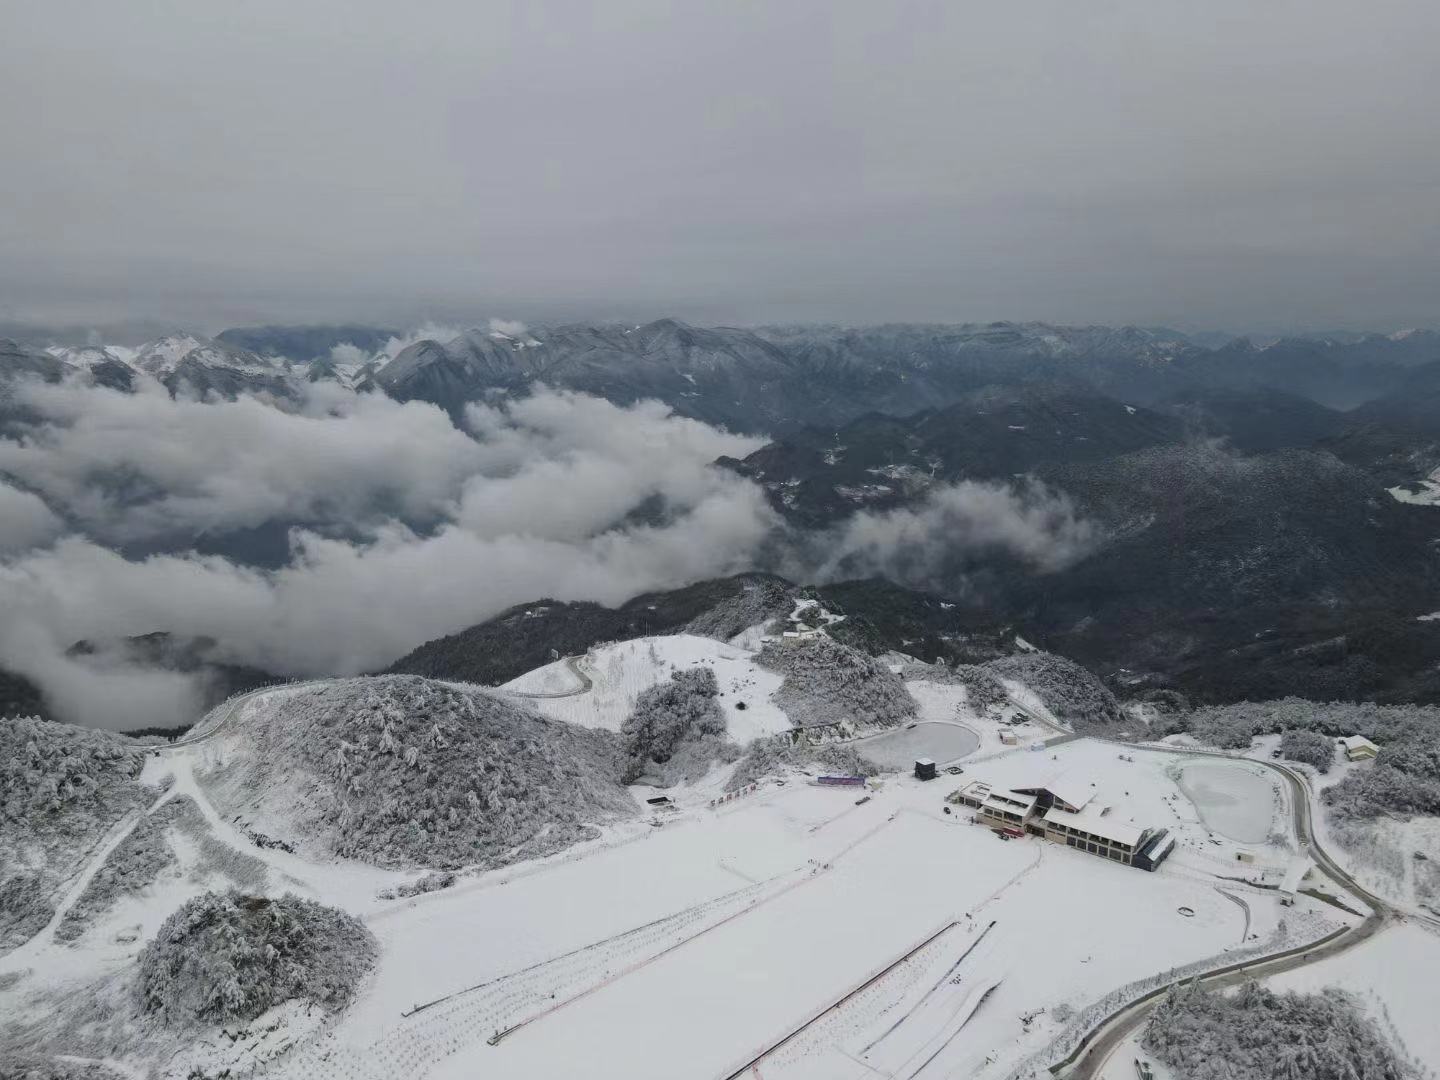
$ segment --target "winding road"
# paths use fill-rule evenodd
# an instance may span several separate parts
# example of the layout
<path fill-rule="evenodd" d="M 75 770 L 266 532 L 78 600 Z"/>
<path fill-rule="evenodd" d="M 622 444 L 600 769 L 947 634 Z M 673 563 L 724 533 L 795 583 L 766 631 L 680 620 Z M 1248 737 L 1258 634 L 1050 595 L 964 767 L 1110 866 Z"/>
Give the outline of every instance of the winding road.
<path fill-rule="evenodd" d="M 1280 774 L 1290 788 L 1293 825 L 1300 846 L 1326 874 L 1369 906 L 1372 911 L 1359 925 L 1337 931 L 1323 939 L 1266 956 L 1223 966 L 1194 980 L 1213 987 L 1223 987 L 1313 964 L 1364 943 L 1381 930 L 1392 917 L 1412 917 L 1434 922 L 1417 913 L 1404 910 L 1363 887 L 1331 857 L 1316 838 L 1313 827 L 1310 788 L 1303 775 L 1284 765 L 1252 758 L 1239 758 L 1227 753 L 1181 747 L 1148 746 L 1095 737 L 1129 750 L 1217 758 L 1256 764 Z M 1101 1075 L 1111 1054 L 1143 1024 L 1157 1003 L 1176 983 L 1170 983 L 1148 993 L 1104 1018 L 1092 1029 L 1069 1056 L 1049 1069 L 1053 1075 L 1070 1080 L 1094 1080 Z"/>
<path fill-rule="evenodd" d="M 577 696 L 590 692 L 593 688 L 593 680 L 578 666 L 582 657 L 577 655 L 563 658 L 571 673 L 579 680 L 580 686 L 565 691 L 551 692 L 529 692 L 514 690 L 505 690 L 499 691 L 512 696 L 533 699 L 559 699 Z"/>

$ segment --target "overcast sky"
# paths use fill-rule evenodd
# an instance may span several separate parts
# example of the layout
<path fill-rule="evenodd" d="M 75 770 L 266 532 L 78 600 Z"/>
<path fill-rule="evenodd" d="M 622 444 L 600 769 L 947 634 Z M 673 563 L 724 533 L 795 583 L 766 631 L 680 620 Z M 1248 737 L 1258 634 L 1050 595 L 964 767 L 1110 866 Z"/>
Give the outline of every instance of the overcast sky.
<path fill-rule="evenodd" d="M 320 0 L 0 0 L 0 317 L 76 322 L 152 317 L 209 327 L 265 320 L 679 317 L 716 322 L 1042 319 L 1248 329 L 1440 325 L 1440 5 L 1433 0 L 1151 0 L 630 2 Z"/>

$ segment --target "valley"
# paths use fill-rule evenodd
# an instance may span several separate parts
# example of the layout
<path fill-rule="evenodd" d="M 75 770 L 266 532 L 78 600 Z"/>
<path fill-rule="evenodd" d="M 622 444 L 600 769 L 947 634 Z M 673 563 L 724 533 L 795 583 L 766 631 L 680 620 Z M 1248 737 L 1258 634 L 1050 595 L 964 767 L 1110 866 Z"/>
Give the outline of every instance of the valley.
<path fill-rule="evenodd" d="M 0 1061 L 123 1077 L 715 1077 L 1031 1080 L 1165 1072 L 1177 1013 L 1262 1007 L 1270 986 L 1310 989 L 1322 1014 L 1335 978 L 1365 988 L 1337 1007 L 1356 1052 L 1426 1062 L 1428 1032 L 1375 972 L 1399 939 L 1423 957 L 1440 926 L 1440 785 L 1434 508 L 1424 494 L 1436 442 L 1410 401 L 1426 393 L 1428 337 L 1202 346 L 1165 333 L 1026 325 L 826 331 L 703 329 L 663 319 L 653 325 L 474 330 L 440 343 L 374 333 L 327 356 L 325 332 L 175 336 L 134 348 L 14 349 L 0 385 L 0 471 L 28 530 L 0 579 L 15 617 L 0 626 L 7 763 L 0 886 Z M 1351 761 L 1338 740 L 1357 737 L 1374 755 Z"/>

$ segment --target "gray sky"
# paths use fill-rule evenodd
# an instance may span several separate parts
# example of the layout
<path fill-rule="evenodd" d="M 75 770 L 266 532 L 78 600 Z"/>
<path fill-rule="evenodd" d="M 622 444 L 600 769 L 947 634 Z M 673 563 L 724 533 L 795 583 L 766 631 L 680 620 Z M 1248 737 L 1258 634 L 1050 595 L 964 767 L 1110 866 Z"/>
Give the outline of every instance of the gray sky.
<path fill-rule="evenodd" d="M 1433 0 L 1154 0 L 631 2 L 316 0 L 0 0 L 0 317 L 79 322 L 156 316 L 211 327 L 262 320 L 648 317 L 664 313 L 704 321 L 1034 318 L 1242 329 L 1440 325 L 1440 5 Z"/>

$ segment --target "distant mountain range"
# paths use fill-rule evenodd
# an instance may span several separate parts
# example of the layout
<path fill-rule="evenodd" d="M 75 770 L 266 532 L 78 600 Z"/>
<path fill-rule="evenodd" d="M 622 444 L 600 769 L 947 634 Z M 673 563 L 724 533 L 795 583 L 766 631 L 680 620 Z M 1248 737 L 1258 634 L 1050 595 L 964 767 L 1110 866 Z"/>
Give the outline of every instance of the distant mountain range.
<path fill-rule="evenodd" d="M 1273 388 L 1334 408 L 1349 408 L 1401 386 L 1411 368 L 1440 359 L 1440 335 L 1427 331 L 1346 341 L 1290 338 L 1261 347 L 1241 339 L 1212 350 L 1174 332 L 1130 327 L 1059 327 L 1041 323 L 944 326 L 899 325 L 857 329 L 818 327 L 702 330 L 668 318 L 635 327 L 560 327 L 511 336 L 494 331 L 470 331 L 448 342 L 420 341 L 407 348 L 376 374 L 376 383 L 397 398 L 428 400 L 451 410 L 498 392 L 512 392 L 535 380 L 624 402 L 647 397 L 663 401 L 681 414 L 743 431 L 783 434 L 804 426 L 841 425 L 869 411 L 898 416 L 947 405 L 986 385 L 1053 379 L 1077 380 L 1134 404 L 1154 404 L 1186 391 Z"/>
<path fill-rule="evenodd" d="M 524 394 L 537 382 L 626 403 L 654 397 L 682 415 L 773 439 L 746 458 L 716 463 L 758 483 L 788 526 L 820 535 L 858 513 L 918 506 L 941 483 L 1033 477 L 1068 498 L 1105 538 L 1081 560 L 1050 573 L 961 553 L 922 583 L 934 596 L 876 583 L 855 586 L 847 608 L 879 627 L 870 645 L 954 657 L 1010 627 L 1135 689 L 1177 687 L 1209 700 L 1300 695 L 1440 701 L 1440 622 L 1418 618 L 1440 607 L 1440 516 L 1440 482 L 1428 478 L 1440 465 L 1440 334 L 1343 335 L 1210 345 L 1162 328 L 1056 327 L 1041 323 L 940 326 L 700 328 L 666 318 L 646 324 L 472 330 L 446 341 L 421 340 L 397 351 L 400 335 L 378 327 L 234 329 L 212 339 L 175 334 L 135 348 L 0 345 L 0 424 L 24 414 L 8 395 L 16 377 L 78 378 L 123 391 L 155 379 L 174 393 L 229 398 L 252 393 L 288 409 L 311 382 L 437 404 L 458 418 L 467 403 Z M 589 642 L 684 627 L 735 598 L 792 594 L 795 586 L 775 579 L 736 581 L 638 599 L 618 609 L 537 601 L 397 662 L 396 671 L 495 681 Z M 283 522 L 207 540 L 210 550 L 260 564 L 260 540 L 287 558 Z M 0 696 L 20 703 L 31 690 L 16 682 Z"/>
<path fill-rule="evenodd" d="M 1423 365 L 1440 363 L 1440 334 L 1426 329 L 1395 334 L 1287 338 L 1260 346 L 1240 338 L 1212 348 L 1173 330 L 1130 327 L 1067 327 L 1036 323 L 839 327 L 699 328 L 672 318 L 637 326 L 575 325 L 518 330 L 474 329 L 448 340 L 418 340 L 391 356 L 403 336 L 388 328 L 356 326 L 270 327 L 226 330 L 212 340 L 180 333 L 133 348 L 53 345 L 43 349 L 8 343 L 0 354 L 0 372 L 21 369 L 56 378 L 71 369 L 106 385 L 126 386 L 134 371 L 157 378 L 172 390 L 230 397 L 243 392 L 290 398 L 302 382 L 328 378 L 358 389 L 379 389 L 400 400 L 430 401 L 457 415 L 467 403 L 525 391 L 533 381 L 593 394 L 624 404 L 646 397 L 663 401 L 678 413 L 745 432 L 785 436 L 806 427 L 835 428 L 870 412 L 897 417 L 959 403 L 983 387 L 1057 380 L 1082 385 L 1131 405 L 1151 406 L 1228 391 L 1275 391 L 1341 411 L 1408 389 Z"/>

